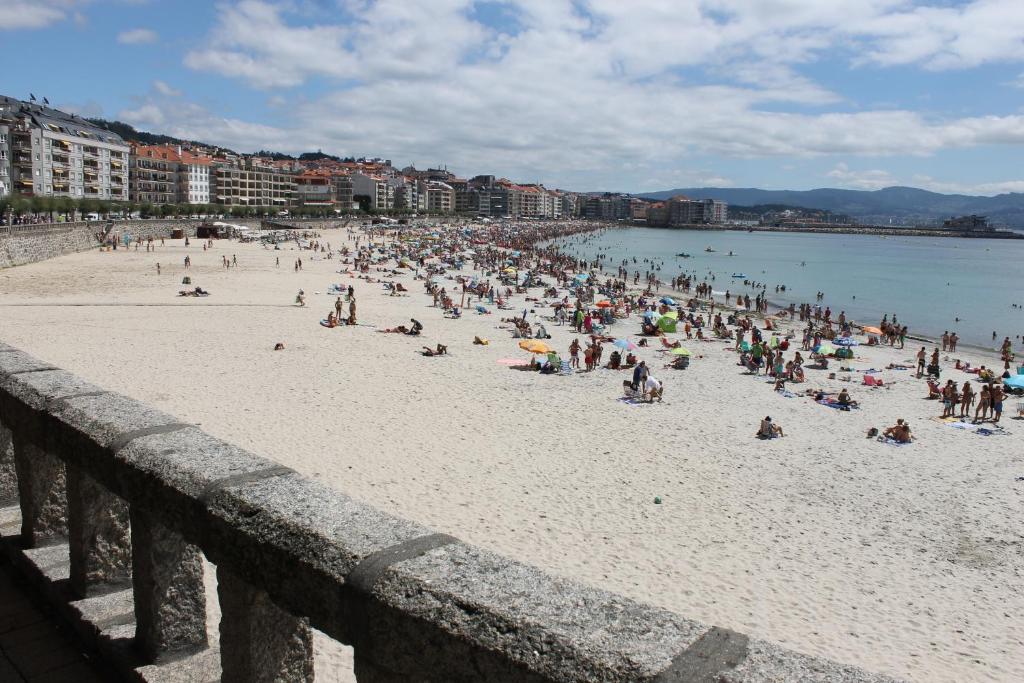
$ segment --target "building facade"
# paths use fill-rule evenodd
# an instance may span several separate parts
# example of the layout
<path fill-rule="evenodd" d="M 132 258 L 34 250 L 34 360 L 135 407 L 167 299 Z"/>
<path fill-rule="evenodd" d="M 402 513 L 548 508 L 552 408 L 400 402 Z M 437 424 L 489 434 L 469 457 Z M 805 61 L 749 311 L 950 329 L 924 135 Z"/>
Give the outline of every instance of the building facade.
<path fill-rule="evenodd" d="M 294 174 L 278 172 L 265 166 L 256 166 L 251 163 L 241 167 L 217 166 L 214 173 L 214 194 L 216 203 L 229 206 L 292 207 L 296 193 L 296 178 Z"/>
<path fill-rule="evenodd" d="M 77 199 L 89 198 L 108 201 L 128 201 L 128 145 L 117 135 L 78 117 L 34 102 L 26 102 L 0 96 L 0 134 L 4 141 L 0 146 L 0 183 L 3 187 L 0 193 L 16 193 L 26 196 L 67 197 Z"/>

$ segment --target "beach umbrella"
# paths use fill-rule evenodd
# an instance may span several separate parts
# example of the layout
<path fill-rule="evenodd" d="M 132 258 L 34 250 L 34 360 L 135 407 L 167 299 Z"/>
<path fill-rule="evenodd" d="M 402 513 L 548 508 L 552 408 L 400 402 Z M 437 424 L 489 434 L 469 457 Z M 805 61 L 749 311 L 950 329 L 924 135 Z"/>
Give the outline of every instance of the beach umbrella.
<path fill-rule="evenodd" d="M 881 329 L 877 327 L 871 326 L 867 326 L 863 328 L 863 332 L 867 334 L 881 335 L 883 333 Z"/>
<path fill-rule="evenodd" d="M 611 301 L 607 300 L 598 301 L 595 305 L 600 308 L 602 308 L 613 307 L 614 305 Z"/>
<path fill-rule="evenodd" d="M 834 344 L 842 346 L 848 346 L 850 347 L 859 345 L 858 341 L 850 337 L 841 337 L 834 340 Z"/>
<path fill-rule="evenodd" d="M 666 313 L 665 312 L 664 317 L 669 318 L 675 320 L 679 321 L 678 320 L 679 315 L 677 311 L 670 311 Z"/>
<path fill-rule="evenodd" d="M 677 323 L 678 321 L 666 315 L 658 319 L 656 324 L 661 331 L 667 333 L 672 333 L 676 332 Z"/>
<path fill-rule="evenodd" d="M 672 306 L 676 305 L 676 302 L 670 297 L 665 296 L 660 299 L 660 303 L 667 305 Z"/>
<path fill-rule="evenodd" d="M 1024 389 L 1024 375 L 1016 375 L 1010 377 L 1003 380 L 1004 385 L 1009 388 L 1014 389 Z"/>
<path fill-rule="evenodd" d="M 672 349 L 669 353 L 672 355 L 683 356 L 690 356 L 692 355 L 690 351 L 684 347 L 677 347 Z"/>
<path fill-rule="evenodd" d="M 520 348 L 529 352 L 537 354 L 547 354 L 552 351 L 548 345 L 541 341 L 537 340 L 524 340 L 518 343 Z"/>
<path fill-rule="evenodd" d="M 826 343 L 820 343 L 814 350 L 818 353 L 822 355 L 827 355 L 834 354 L 836 350 L 835 347 L 830 344 Z"/>
<path fill-rule="evenodd" d="M 617 339 L 613 344 L 613 346 L 629 351 L 635 350 L 639 348 L 636 344 L 632 342 L 627 339 Z"/>

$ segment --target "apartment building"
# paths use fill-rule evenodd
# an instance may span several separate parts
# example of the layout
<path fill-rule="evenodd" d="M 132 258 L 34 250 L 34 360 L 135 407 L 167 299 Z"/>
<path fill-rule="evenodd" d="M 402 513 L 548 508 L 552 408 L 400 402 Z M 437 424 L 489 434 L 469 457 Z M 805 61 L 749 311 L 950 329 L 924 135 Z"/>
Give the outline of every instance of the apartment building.
<path fill-rule="evenodd" d="M 239 167 L 216 166 L 213 174 L 214 182 L 213 190 L 215 203 L 231 206 L 284 207 L 292 206 L 296 195 L 296 175 L 289 173 L 279 172 L 270 167 L 247 160 Z"/>
<path fill-rule="evenodd" d="M 437 181 L 426 181 L 424 193 L 426 198 L 425 207 L 428 212 L 433 213 L 453 213 L 455 206 L 455 192 L 451 186 L 443 182 Z"/>
<path fill-rule="evenodd" d="M 335 186 L 330 172 L 314 171 L 306 171 L 295 176 L 295 187 L 294 204 L 298 207 L 316 207 L 333 209 L 335 205 Z"/>
<path fill-rule="evenodd" d="M 354 200 L 361 205 L 365 204 L 366 208 L 372 210 L 384 210 L 394 208 L 394 187 L 389 184 L 384 176 L 368 174 L 361 171 L 351 173 Z"/>
<path fill-rule="evenodd" d="M 213 158 L 206 156 L 194 154 L 188 151 L 183 151 L 179 150 L 180 160 L 178 190 L 178 201 L 182 203 L 197 204 L 206 204 L 211 203 L 211 173 L 213 165 Z"/>
<path fill-rule="evenodd" d="M 646 217 L 648 224 L 666 227 L 690 225 L 711 224 L 724 223 L 728 217 L 727 203 L 714 199 L 696 200 L 691 200 L 684 196 L 678 195 L 663 203 L 652 204 L 647 208 Z"/>
<path fill-rule="evenodd" d="M 128 145 L 117 135 L 73 115 L 34 102 L 25 102 L 0 95 L 0 194 L 15 193 L 27 196 L 49 196 L 124 201 L 128 200 Z"/>
<path fill-rule="evenodd" d="M 173 204 L 179 202 L 179 168 L 181 164 L 181 158 L 177 148 L 169 145 L 132 145 L 130 157 L 130 200 L 139 203 L 162 204 Z"/>

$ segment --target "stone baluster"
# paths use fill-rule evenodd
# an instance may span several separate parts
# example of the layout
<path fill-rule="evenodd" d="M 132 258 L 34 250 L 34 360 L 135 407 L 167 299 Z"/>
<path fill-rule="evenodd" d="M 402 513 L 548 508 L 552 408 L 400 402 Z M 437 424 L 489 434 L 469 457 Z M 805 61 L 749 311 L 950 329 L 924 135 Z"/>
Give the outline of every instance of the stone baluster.
<path fill-rule="evenodd" d="M 67 513 L 66 474 L 64 462 L 37 445 L 27 441 L 16 433 L 13 436 L 13 448 L 22 517 L 22 542 L 25 548 L 35 548 L 57 542 L 63 542 L 67 537 Z"/>
<path fill-rule="evenodd" d="M 76 466 L 67 465 L 68 522 L 70 559 L 70 578 L 73 591 L 82 598 L 124 585 L 131 576 L 132 557 L 128 505 L 124 500 L 111 493 Z"/>
<path fill-rule="evenodd" d="M 18 493 L 17 478 L 14 457 L 14 452 L 12 432 L 2 424 L 0 424 L 0 507 L 17 504 L 18 500 Z"/>
<path fill-rule="evenodd" d="M 218 592 L 222 613 L 220 628 L 220 645 L 223 683 L 269 683 L 281 681 L 312 683 L 314 677 L 311 632 L 306 618 L 297 618 L 279 608 L 264 591 L 254 587 L 230 572 L 218 567 Z"/>
<path fill-rule="evenodd" d="M 202 554 L 197 547 L 187 543 L 181 536 L 160 524 L 155 518 L 133 506 L 130 510 L 132 565 L 132 579 L 136 620 L 136 645 L 150 661 L 157 662 L 166 655 L 193 652 L 206 647 L 206 609 Z"/>

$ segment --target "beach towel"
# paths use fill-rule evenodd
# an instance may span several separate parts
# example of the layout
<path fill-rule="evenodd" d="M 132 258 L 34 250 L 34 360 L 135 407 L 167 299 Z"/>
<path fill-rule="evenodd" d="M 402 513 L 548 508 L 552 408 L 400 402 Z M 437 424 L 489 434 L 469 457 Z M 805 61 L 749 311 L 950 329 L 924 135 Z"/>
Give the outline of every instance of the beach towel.
<path fill-rule="evenodd" d="M 912 443 L 906 443 L 900 442 L 895 440 L 890 437 L 879 437 L 878 441 L 887 445 L 895 446 L 897 447 L 910 446 Z"/>
<path fill-rule="evenodd" d="M 837 401 L 826 399 L 822 399 L 815 401 L 819 404 L 835 409 L 848 411 L 852 409 L 857 409 L 859 406 L 845 405 L 845 406 L 841 404 Z"/>
<path fill-rule="evenodd" d="M 618 398 L 617 400 L 628 405 L 635 406 L 640 406 L 646 403 L 639 397 L 627 397 L 623 396 Z"/>
<path fill-rule="evenodd" d="M 796 398 L 798 395 L 788 390 L 783 390 L 775 392 L 778 394 L 786 398 Z"/>
<path fill-rule="evenodd" d="M 1004 435 L 1009 433 L 1000 426 L 995 425 L 985 426 L 963 421 L 955 421 L 947 423 L 950 427 L 974 433 L 981 436 Z"/>

